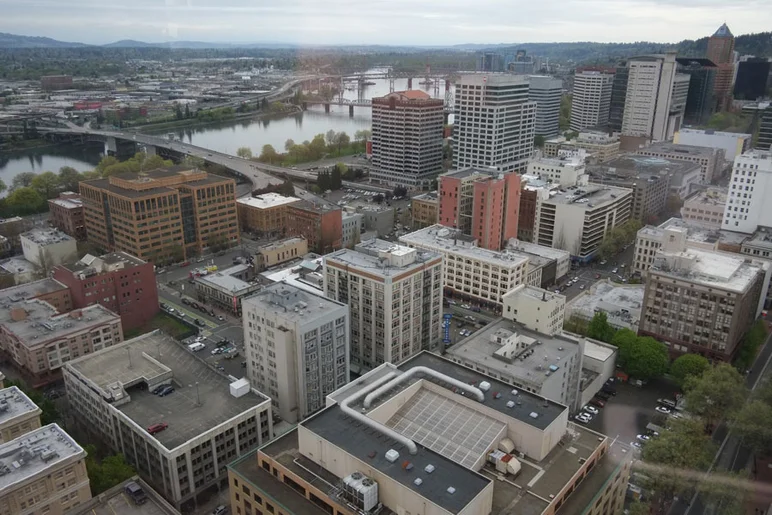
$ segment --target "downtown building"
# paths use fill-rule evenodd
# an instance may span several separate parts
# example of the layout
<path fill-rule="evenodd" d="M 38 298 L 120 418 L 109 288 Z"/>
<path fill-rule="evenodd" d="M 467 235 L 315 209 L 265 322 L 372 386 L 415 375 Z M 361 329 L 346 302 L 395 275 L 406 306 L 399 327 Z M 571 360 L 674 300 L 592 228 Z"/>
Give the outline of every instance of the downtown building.
<path fill-rule="evenodd" d="M 683 128 L 674 135 L 673 143 L 677 145 L 685 145 L 707 147 L 724 150 L 724 158 L 728 161 L 733 161 L 739 155 L 750 149 L 752 144 L 752 134 L 735 133 L 716 131 L 709 129 L 705 130 L 688 128 Z"/>
<path fill-rule="evenodd" d="M 435 99 L 423 91 L 410 90 L 391 93 L 385 96 L 372 99 L 372 169 L 369 177 L 377 183 L 391 187 L 402 186 L 415 190 L 428 190 L 436 176 L 442 172 L 443 150 L 444 100 Z"/>
<path fill-rule="evenodd" d="M 639 150 L 635 153 L 639 155 L 696 163 L 700 166 L 700 180 L 703 185 L 709 185 L 719 180 L 724 166 L 725 155 L 723 149 L 700 146 L 659 142 Z"/>
<path fill-rule="evenodd" d="M 707 58 L 717 66 L 713 91 L 715 96 L 715 109 L 718 111 L 725 110 L 731 105 L 735 70 L 735 63 L 734 50 L 735 42 L 734 37 L 725 22 L 716 31 L 713 35 L 708 38 L 707 53 Z"/>
<path fill-rule="evenodd" d="M 371 370 L 386 362 L 401 362 L 422 351 L 435 349 L 440 342 L 442 315 L 442 258 L 439 254 L 415 249 L 381 240 L 374 239 L 356 245 L 354 250 L 345 249 L 326 255 L 323 261 L 324 293 L 329 298 L 349 306 L 350 314 L 350 365 L 353 372 Z"/>
<path fill-rule="evenodd" d="M 562 80 L 548 76 L 536 75 L 529 76 L 529 100 L 536 103 L 535 135 L 542 136 L 546 138 L 554 137 L 559 134 L 559 127 L 560 111 L 563 88 Z"/>
<path fill-rule="evenodd" d="M 579 132 L 589 128 L 608 125 L 611 102 L 611 97 L 614 75 L 597 71 L 586 70 L 575 74 L 570 117 L 570 130 Z"/>
<path fill-rule="evenodd" d="M 50 215 L 49 222 L 51 226 L 78 240 L 86 240 L 86 230 L 84 214 L 84 209 L 82 201 L 77 193 L 67 191 L 61 193 L 57 198 L 48 200 L 49 211 Z"/>
<path fill-rule="evenodd" d="M 714 90 L 717 68 L 715 64 L 708 59 L 700 58 L 676 58 L 678 73 L 690 76 L 687 100 L 684 116 L 684 123 L 691 125 L 702 125 L 707 123 L 715 108 L 715 97 Z"/>
<path fill-rule="evenodd" d="M 735 158 L 728 190 L 728 195 L 723 218 L 722 229 L 748 234 L 754 233 L 759 226 L 772 227 L 772 211 L 767 204 L 772 196 L 772 151 L 750 150 Z"/>
<path fill-rule="evenodd" d="M 502 172 L 523 171 L 533 152 L 537 108 L 536 103 L 529 100 L 529 81 L 527 77 L 515 75 L 495 74 L 485 75 L 463 75 L 456 83 L 454 118 L 454 130 L 453 167 L 458 170 L 474 167 L 493 168 Z"/>
<path fill-rule="evenodd" d="M 563 136 L 559 136 L 545 141 L 543 152 L 545 157 L 560 157 L 563 155 L 579 155 L 578 151 L 583 150 L 586 152 L 588 161 L 599 163 L 605 162 L 616 156 L 620 151 L 620 138 L 618 133 L 611 134 L 601 131 L 586 130 L 581 132 L 574 138 L 569 140 Z"/>

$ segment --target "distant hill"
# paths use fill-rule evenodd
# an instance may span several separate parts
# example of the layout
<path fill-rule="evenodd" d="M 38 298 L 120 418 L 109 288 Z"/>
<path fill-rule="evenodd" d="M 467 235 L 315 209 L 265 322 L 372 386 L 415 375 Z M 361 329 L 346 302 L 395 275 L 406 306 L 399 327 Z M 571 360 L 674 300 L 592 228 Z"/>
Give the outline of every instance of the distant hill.
<path fill-rule="evenodd" d="M 6 33 L 0 33 L 0 48 L 78 48 L 88 46 L 82 43 L 64 42 L 45 37 L 24 36 Z"/>

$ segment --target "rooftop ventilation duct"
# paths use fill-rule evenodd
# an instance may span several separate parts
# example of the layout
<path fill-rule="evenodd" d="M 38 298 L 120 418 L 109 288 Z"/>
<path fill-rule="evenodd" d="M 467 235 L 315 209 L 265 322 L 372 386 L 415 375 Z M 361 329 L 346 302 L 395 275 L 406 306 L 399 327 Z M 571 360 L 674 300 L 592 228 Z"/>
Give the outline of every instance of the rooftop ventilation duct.
<path fill-rule="evenodd" d="M 480 389 L 424 366 L 416 366 L 407 371 L 371 392 L 366 395 L 363 405 L 365 408 L 369 409 L 373 401 L 380 397 L 400 383 L 404 382 L 418 374 L 422 374 L 429 376 L 446 383 L 470 394 L 476 397 L 479 402 L 484 402 L 484 394 Z"/>

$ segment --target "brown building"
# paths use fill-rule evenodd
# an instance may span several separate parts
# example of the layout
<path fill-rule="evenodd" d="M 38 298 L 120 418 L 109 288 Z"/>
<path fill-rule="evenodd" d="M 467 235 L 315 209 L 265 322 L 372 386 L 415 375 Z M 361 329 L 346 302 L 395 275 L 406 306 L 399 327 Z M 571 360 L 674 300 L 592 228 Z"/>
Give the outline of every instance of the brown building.
<path fill-rule="evenodd" d="M 413 230 L 421 229 L 436 224 L 438 219 L 439 204 L 437 190 L 412 197 L 411 202 L 412 226 Z"/>
<path fill-rule="evenodd" d="M 731 102 L 732 96 L 734 76 L 734 46 L 735 42 L 734 37 L 725 22 L 719 28 L 708 40 L 707 54 L 707 58 L 718 66 L 717 67 L 714 86 L 713 90 L 716 101 L 716 106 L 717 110 L 724 110 L 728 108 Z"/>
<path fill-rule="evenodd" d="M 286 236 L 303 236 L 307 241 L 309 251 L 321 254 L 326 254 L 342 248 L 342 210 L 336 206 L 324 204 L 307 200 L 302 200 L 288 205 Z"/>
<path fill-rule="evenodd" d="M 40 418 L 42 410 L 36 405 L 16 386 L 11 387 L 0 390 L 0 443 L 5 443 L 41 427 Z"/>
<path fill-rule="evenodd" d="M 518 226 L 518 233 L 517 238 L 522 241 L 533 242 L 534 226 L 536 218 L 536 214 L 537 198 L 538 194 L 536 190 L 525 188 L 525 182 L 521 193 Z"/>
<path fill-rule="evenodd" d="M 285 231 L 287 224 L 287 216 L 288 206 L 299 201 L 297 198 L 284 196 L 276 193 L 267 193 L 257 196 L 238 199 L 237 203 L 239 226 L 242 231 L 254 232 L 260 235 L 270 235 L 281 234 Z"/>
<path fill-rule="evenodd" d="M 141 175 L 125 174 L 80 183 L 80 190 L 85 210 L 88 241 L 105 250 L 127 252 L 143 260 L 157 262 L 174 262 L 200 254 L 209 247 L 232 246 L 240 242 L 235 193 L 235 181 L 184 166 L 176 166 L 166 169 L 154 170 Z"/>
<path fill-rule="evenodd" d="M 73 192 L 63 192 L 55 199 L 48 200 L 50 216 L 49 222 L 52 226 L 65 233 L 79 240 L 84 240 L 86 237 L 86 233 L 83 204 L 78 194 Z"/>
<path fill-rule="evenodd" d="M 56 424 L 50 424 L 0 445 L 0 454 L 0 512 L 4 515 L 61 515 L 65 513 L 73 513 L 77 508 L 91 499 L 90 485 L 85 463 L 86 453 L 80 445 Z"/>
<path fill-rule="evenodd" d="M 52 75 L 48 76 L 43 76 L 40 78 L 42 90 L 49 91 L 58 90 L 71 88 L 73 83 L 72 76 L 66 75 Z"/>

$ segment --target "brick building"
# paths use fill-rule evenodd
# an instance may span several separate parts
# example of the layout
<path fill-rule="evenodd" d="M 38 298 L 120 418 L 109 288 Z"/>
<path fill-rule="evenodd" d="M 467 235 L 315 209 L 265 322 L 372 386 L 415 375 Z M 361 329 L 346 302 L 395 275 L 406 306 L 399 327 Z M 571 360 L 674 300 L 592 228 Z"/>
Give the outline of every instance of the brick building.
<path fill-rule="evenodd" d="M 284 196 L 277 193 L 267 193 L 257 196 L 238 199 L 237 206 L 239 226 L 242 231 L 256 232 L 261 235 L 270 235 L 283 233 L 286 227 L 288 206 L 299 201 L 297 198 Z"/>
<path fill-rule="evenodd" d="M 307 240 L 309 251 L 321 254 L 326 254 L 342 247 L 342 214 L 341 209 L 335 206 L 312 202 L 307 200 L 300 200 L 287 206 L 286 236 L 302 236 Z"/>
<path fill-rule="evenodd" d="M 438 192 L 434 191 L 411 197 L 412 228 L 416 230 L 438 223 Z"/>
<path fill-rule="evenodd" d="M 86 231 L 83 204 L 78 194 L 70 191 L 60 193 L 58 198 L 48 200 L 50 216 L 49 222 L 52 226 L 74 238 L 81 240 L 86 239 Z"/>

